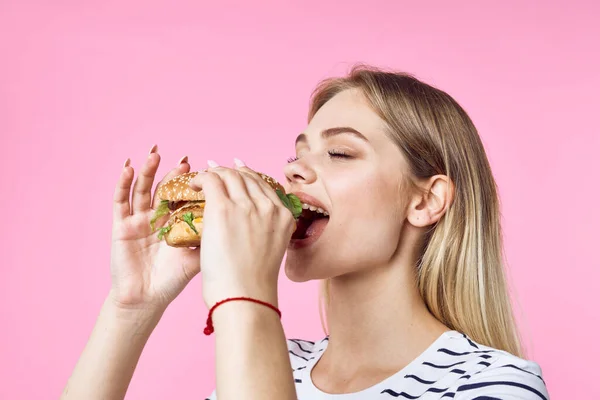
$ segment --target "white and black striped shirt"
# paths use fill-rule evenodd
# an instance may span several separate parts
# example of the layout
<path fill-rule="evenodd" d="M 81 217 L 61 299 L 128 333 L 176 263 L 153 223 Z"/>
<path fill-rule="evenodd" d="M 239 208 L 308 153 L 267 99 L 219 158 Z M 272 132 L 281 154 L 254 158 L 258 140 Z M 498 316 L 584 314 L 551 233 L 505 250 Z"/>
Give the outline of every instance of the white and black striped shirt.
<path fill-rule="evenodd" d="M 327 394 L 318 389 L 310 378 L 312 369 L 322 355 L 328 344 L 328 338 L 316 342 L 294 339 L 287 340 L 296 387 L 298 400 L 323 400 L 420 399 L 491 400 L 496 399 L 547 400 L 549 397 L 540 367 L 537 363 L 514 356 L 509 353 L 476 343 L 466 335 L 456 331 L 448 331 L 443 334 L 413 361 L 397 373 L 377 384 L 359 392 L 347 394 Z M 217 400 L 216 395 L 214 391 L 208 400 Z"/>

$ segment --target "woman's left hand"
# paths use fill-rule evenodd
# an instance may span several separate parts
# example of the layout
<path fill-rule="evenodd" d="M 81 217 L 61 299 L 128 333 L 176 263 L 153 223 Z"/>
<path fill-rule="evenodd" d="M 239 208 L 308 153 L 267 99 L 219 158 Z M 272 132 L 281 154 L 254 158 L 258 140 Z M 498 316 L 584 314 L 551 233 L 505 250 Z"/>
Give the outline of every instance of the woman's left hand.
<path fill-rule="evenodd" d="M 204 211 L 201 246 L 202 250 L 201 254 L 203 297 L 207 307 L 211 307 L 217 302 L 226 298 L 244 296 L 267 302 L 278 308 L 277 293 L 277 283 L 281 263 L 288 244 L 296 226 L 293 215 L 285 206 L 276 193 L 257 173 L 236 160 L 237 169 L 216 166 L 215 162 L 209 162 L 209 170 L 200 173 L 191 181 L 190 186 L 196 190 L 203 189 L 206 203 Z"/>

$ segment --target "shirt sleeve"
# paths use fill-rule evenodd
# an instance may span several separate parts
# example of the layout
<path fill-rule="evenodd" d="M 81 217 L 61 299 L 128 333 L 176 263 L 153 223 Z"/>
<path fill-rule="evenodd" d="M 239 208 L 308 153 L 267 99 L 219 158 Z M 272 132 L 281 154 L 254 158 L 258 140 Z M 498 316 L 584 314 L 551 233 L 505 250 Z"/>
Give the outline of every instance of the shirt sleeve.
<path fill-rule="evenodd" d="M 526 360 L 519 360 L 520 362 L 509 360 L 500 359 L 485 369 L 475 374 L 459 385 L 456 389 L 456 393 L 455 400 L 473 400 L 477 399 L 498 400 L 549 400 L 549 395 L 544 381 L 542 377 L 541 369 L 537 363 Z"/>

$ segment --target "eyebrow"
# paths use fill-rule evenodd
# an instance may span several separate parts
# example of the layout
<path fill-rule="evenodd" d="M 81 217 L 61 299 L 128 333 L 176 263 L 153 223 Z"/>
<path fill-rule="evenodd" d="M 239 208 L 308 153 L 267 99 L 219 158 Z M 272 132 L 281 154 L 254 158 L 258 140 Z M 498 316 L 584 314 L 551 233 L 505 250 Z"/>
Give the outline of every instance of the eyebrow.
<path fill-rule="evenodd" d="M 350 127 L 335 127 L 333 128 L 329 128 L 321 132 L 321 138 L 328 138 L 342 134 L 349 134 L 362 140 L 368 143 L 369 141 L 364 135 L 355 129 Z M 307 143 L 308 139 L 307 134 L 301 133 L 296 139 L 295 144 L 302 143 Z"/>

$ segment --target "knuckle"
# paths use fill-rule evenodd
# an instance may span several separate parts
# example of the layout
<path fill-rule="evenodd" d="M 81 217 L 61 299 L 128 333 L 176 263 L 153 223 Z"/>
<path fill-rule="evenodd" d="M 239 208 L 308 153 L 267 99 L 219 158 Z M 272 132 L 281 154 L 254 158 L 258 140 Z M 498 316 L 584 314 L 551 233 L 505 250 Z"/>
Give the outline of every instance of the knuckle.
<path fill-rule="evenodd" d="M 249 213 L 253 213 L 257 211 L 257 209 L 256 204 L 251 201 L 247 201 L 249 202 L 244 202 L 244 209 L 249 215 Z"/>
<path fill-rule="evenodd" d="M 244 215 L 248 215 L 255 211 L 255 207 L 254 203 L 248 200 L 238 200 L 236 203 L 236 208 Z"/>
<path fill-rule="evenodd" d="M 220 176 L 218 172 L 214 171 L 208 171 L 201 175 L 197 175 L 196 178 L 201 180 L 214 181 L 220 179 Z"/>
<path fill-rule="evenodd" d="M 230 206 L 229 202 L 223 201 L 218 201 L 220 202 L 207 203 L 206 208 L 208 209 L 209 207 L 218 213 L 221 214 L 228 212 L 230 208 Z"/>
<path fill-rule="evenodd" d="M 261 214 L 268 216 L 272 216 L 276 214 L 277 214 L 277 208 L 273 202 L 268 198 L 265 198 L 259 201 L 259 209 L 261 210 Z"/>
<path fill-rule="evenodd" d="M 192 186 L 201 187 L 213 186 L 218 183 L 220 179 L 219 175 L 212 171 L 208 171 L 201 175 L 200 174 L 193 178 L 191 182 Z"/>
<path fill-rule="evenodd" d="M 281 221 L 285 224 L 295 224 L 295 220 L 293 216 L 290 211 L 286 208 L 283 210 L 280 209 L 279 214 Z"/>
<path fill-rule="evenodd" d="M 215 175 L 219 175 L 225 177 L 231 177 L 235 175 L 236 175 L 233 170 L 232 170 L 228 168 L 218 167 L 210 172 L 214 173 Z"/>

